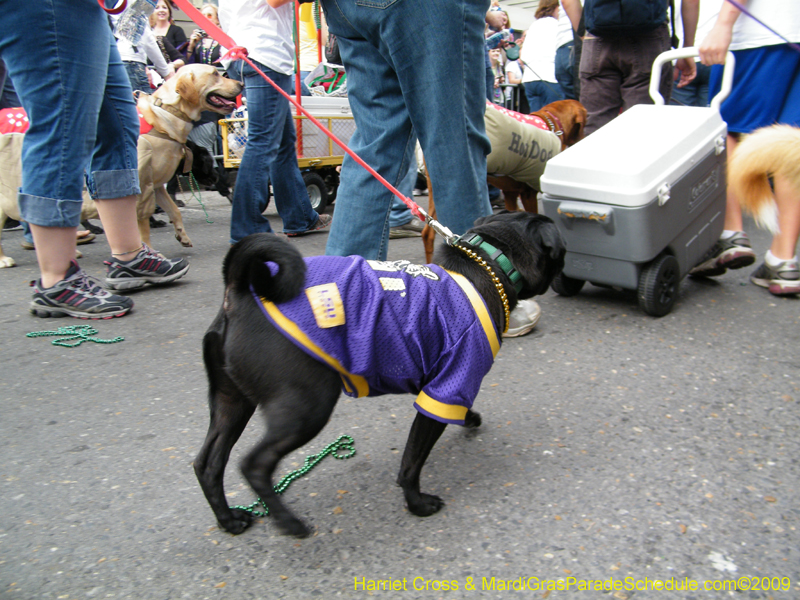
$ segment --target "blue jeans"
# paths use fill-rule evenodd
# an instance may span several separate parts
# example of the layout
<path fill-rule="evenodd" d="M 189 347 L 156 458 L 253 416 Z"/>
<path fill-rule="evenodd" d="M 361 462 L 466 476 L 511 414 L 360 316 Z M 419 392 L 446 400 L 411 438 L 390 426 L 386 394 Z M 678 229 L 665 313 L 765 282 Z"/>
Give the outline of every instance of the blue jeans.
<path fill-rule="evenodd" d="M 305 82 L 306 77 L 312 72 L 310 71 L 300 71 L 299 73 L 301 85 L 301 96 L 312 96 L 311 92 Z M 292 95 L 296 92 L 296 86 L 295 77 L 293 74 L 291 82 Z"/>
<path fill-rule="evenodd" d="M 139 128 L 137 115 L 128 76 L 121 60 L 105 13 L 94 0 L 52 0 L 48 2 L 21 2 L 0 12 L 0 53 L 30 120 L 22 151 L 22 182 L 18 197 L 22 220 L 45 227 L 73 227 L 79 224 L 85 170 L 88 174 L 89 189 L 95 198 L 115 199 L 140 193 L 138 175 L 137 143 Z M 31 43 L 30 29 L 33 23 L 36 28 L 36 43 Z"/>
<path fill-rule="evenodd" d="M 523 84 L 531 113 L 538 111 L 544 106 L 553 102 L 564 99 L 559 84 L 551 82 L 546 82 L 542 80 L 527 82 Z"/>
<path fill-rule="evenodd" d="M 555 75 L 561 90 L 562 95 L 566 99 L 577 99 L 574 90 L 574 42 L 569 42 L 559 47 L 556 52 L 555 65 Z"/>
<path fill-rule="evenodd" d="M 146 94 L 150 94 L 152 92 L 146 71 L 146 64 L 134 61 L 123 61 L 130 81 L 131 87 L 134 91 L 140 91 Z"/>
<path fill-rule="evenodd" d="M 296 133 L 288 101 L 268 82 L 249 65 L 240 59 L 228 65 L 228 73 L 230 77 L 244 82 L 248 111 L 248 138 L 234 189 L 231 223 L 231 243 L 236 243 L 248 235 L 259 232 L 273 232 L 269 222 L 262 214 L 269 204 L 269 184 L 273 188 L 277 210 L 283 222 L 283 233 L 300 233 L 316 225 L 318 216 L 312 207 L 298 165 L 296 153 Z M 286 93 L 291 94 L 291 76 L 276 72 L 253 60 L 256 65 Z"/>
<path fill-rule="evenodd" d="M 708 107 L 710 102 L 709 93 L 709 80 L 711 67 L 698 62 L 695 63 L 697 71 L 695 79 L 687 85 L 682 88 L 677 86 L 679 79 L 674 81 L 671 94 L 670 104 L 677 105 L 699 107 Z"/>
<path fill-rule="evenodd" d="M 486 157 L 491 148 L 485 133 L 484 116 L 486 98 L 484 29 L 489 0 L 441 0 L 437 2 L 415 2 L 408 0 L 322 0 L 330 32 L 335 33 L 346 70 L 349 100 L 357 128 L 349 143 L 353 151 L 390 183 L 397 187 L 409 172 L 409 162 L 414 160 L 415 136 L 419 139 L 431 177 L 439 220 L 457 234 L 465 233 L 478 217 L 491 214 L 486 181 Z M 371 259 L 386 259 L 388 246 L 388 218 L 394 195 L 348 155 L 344 159 L 334 217 L 326 248 L 326 255 L 359 255 Z M 435 31 L 437 35 L 418 35 L 422 31 Z"/>
<path fill-rule="evenodd" d="M 389 227 L 392 228 L 404 225 L 417 218 L 411 212 L 410 208 L 401 200 L 394 195 L 389 215 Z M 408 198 L 413 198 L 413 189 L 416 179 L 418 170 L 416 160 L 411 160 L 408 173 L 397 188 L 400 192 Z"/>

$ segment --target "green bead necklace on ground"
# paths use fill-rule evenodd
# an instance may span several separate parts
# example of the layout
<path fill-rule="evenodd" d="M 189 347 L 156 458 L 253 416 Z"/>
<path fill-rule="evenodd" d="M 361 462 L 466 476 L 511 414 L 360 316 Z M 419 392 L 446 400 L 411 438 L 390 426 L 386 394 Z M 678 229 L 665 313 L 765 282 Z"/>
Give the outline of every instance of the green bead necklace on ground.
<path fill-rule="evenodd" d="M 306 457 L 304 465 L 298 469 L 289 473 L 282 478 L 278 484 L 273 487 L 275 493 L 281 494 L 290 486 L 292 482 L 304 476 L 328 455 L 332 455 L 336 459 L 348 459 L 355 455 L 354 440 L 351 436 L 343 434 L 317 454 Z M 257 517 L 263 517 L 268 515 L 268 510 L 266 506 L 260 498 L 248 506 L 234 506 L 230 508 L 243 510 L 251 513 Z M 263 512 L 256 508 L 259 506 L 263 507 Z"/>

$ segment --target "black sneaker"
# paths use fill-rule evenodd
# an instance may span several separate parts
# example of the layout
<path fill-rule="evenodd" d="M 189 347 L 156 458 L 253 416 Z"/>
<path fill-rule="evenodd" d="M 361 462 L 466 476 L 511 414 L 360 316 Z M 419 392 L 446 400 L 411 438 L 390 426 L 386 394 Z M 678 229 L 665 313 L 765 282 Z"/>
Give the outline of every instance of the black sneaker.
<path fill-rule="evenodd" d="M 721 239 L 717 241 L 703 261 L 690 271 L 691 276 L 710 277 L 722 275 L 729 269 L 739 269 L 755 263 L 756 257 L 746 233 L 738 232 L 728 239 Z"/>
<path fill-rule="evenodd" d="M 126 314 L 133 306 L 133 301 L 129 298 L 112 294 L 102 288 L 98 280 L 88 275 L 79 267 L 77 262 L 73 260 L 64 280 L 60 281 L 50 288 L 42 288 L 41 280 L 30 282 L 34 289 L 33 298 L 30 307 L 30 313 L 40 317 L 57 317 L 70 316 L 83 319 L 108 319 Z"/>
<path fill-rule="evenodd" d="M 174 281 L 185 275 L 189 268 L 188 260 L 184 259 L 169 260 L 143 243 L 142 249 L 135 258 L 129 261 L 120 261 L 113 258 L 104 262 L 107 266 L 107 274 L 105 282 L 110 289 L 119 290 L 128 290 L 142 288 L 146 283 L 157 284 L 166 283 Z"/>

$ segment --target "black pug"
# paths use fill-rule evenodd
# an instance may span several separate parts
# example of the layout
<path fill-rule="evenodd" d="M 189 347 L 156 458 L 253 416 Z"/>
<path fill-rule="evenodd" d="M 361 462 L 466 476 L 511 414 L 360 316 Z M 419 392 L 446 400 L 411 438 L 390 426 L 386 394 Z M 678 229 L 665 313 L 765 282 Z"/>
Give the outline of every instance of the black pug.
<path fill-rule="evenodd" d="M 457 243 L 468 251 L 441 244 L 434 265 L 413 265 L 405 261 L 366 261 L 358 257 L 316 257 L 305 259 L 290 243 L 272 234 L 253 234 L 230 248 L 223 265 L 225 288 L 223 306 L 203 339 L 204 360 L 209 381 L 210 424 L 207 436 L 194 464 L 196 475 L 221 528 L 237 535 L 252 523 L 252 514 L 228 507 L 223 484 L 224 471 L 230 452 L 259 404 L 268 421 L 266 435 L 241 462 L 242 473 L 269 510 L 282 533 L 304 538 L 311 530 L 288 510 L 273 489 L 273 474 L 281 458 L 315 438 L 327 422 L 342 390 L 354 396 L 407 392 L 417 394 L 417 414 L 410 431 L 397 480 L 403 491 L 409 511 L 418 516 L 432 515 L 444 505 L 439 497 L 420 492 L 420 473 L 428 455 L 449 422 L 477 428 L 481 416 L 469 408 L 496 353 L 508 315 L 519 300 L 543 294 L 564 265 L 565 244 L 554 223 L 543 215 L 505 211 L 477 220 L 475 226 Z M 354 288 L 355 302 L 348 295 Z"/>

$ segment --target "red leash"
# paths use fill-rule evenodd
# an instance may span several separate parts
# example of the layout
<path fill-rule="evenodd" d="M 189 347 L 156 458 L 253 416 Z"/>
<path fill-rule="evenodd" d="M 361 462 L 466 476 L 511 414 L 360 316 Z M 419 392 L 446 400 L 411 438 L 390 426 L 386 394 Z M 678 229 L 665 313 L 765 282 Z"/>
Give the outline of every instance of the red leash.
<path fill-rule="evenodd" d="M 188 16 L 222 46 L 230 49 L 223 57 L 235 60 L 243 60 L 257 72 L 297 109 L 359 164 L 363 167 L 391 192 L 408 206 L 412 214 L 429 225 L 438 233 L 447 239 L 449 244 L 457 238 L 450 230 L 433 219 L 417 204 L 411 199 L 406 197 L 387 181 L 304 108 L 291 96 L 283 90 L 254 64 L 248 57 L 246 49 L 237 45 L 234 40 L 207 18 L 187 0 L 173 0 Z"/>
<path fill-rule="evenodd" d="M 127 7 L 127 0 L 122 0 L 116 7 L 112 8 L 106 8 L 104 0 L 97 0 L 99 5 L 107 13 L 115 15 L 119 14 L 124 11 Z"/>

